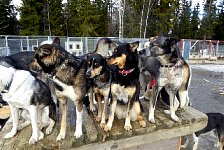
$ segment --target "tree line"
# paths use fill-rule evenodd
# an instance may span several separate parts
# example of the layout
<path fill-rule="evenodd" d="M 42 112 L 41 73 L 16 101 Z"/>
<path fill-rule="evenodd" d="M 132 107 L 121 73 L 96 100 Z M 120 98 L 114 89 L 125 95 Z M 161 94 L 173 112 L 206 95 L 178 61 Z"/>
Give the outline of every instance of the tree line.
<path fill-rule="evenodd" d="M 100 36 L 117 37 L 120 33 L 124 37 L 146 38 L 157 35 L 161 33 L 167 34 L 172 32 L 171 36 L 188 39 L 211 39 L 224 40 L 224 1 L 212 0 L 204 0 L 203 6 L 198 4 L 192 6 L 192 0 L 69 0 L 65 3 L 62 3 L 63 0 L 22 0 L 22 5 L 18 8 L 12 5 L 12 0 L 1 0 L 0 7 L 0 35 L 26 35 L 35 36 L 39 35 L 62 36 L 82 36 L 93 37 Z"/>

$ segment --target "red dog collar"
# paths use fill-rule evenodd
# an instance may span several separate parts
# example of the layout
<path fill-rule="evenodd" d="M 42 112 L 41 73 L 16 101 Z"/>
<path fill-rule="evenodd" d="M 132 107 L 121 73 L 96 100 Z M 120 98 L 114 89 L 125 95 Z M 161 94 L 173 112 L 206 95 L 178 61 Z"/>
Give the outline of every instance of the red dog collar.
<path fill-rule="evenodd" d="M 125 70 L 119 70 L 119 73 L 123 75 L 124 76 L 126 76 L 134 70 L 134 67 L 133 69 Z"/>

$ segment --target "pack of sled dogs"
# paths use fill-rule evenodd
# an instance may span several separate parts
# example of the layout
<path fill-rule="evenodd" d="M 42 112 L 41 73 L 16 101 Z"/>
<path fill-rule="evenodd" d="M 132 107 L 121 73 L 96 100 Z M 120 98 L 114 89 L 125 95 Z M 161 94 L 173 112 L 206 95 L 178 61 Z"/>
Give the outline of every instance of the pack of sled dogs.
<path fill-rule="evenodd" d="M 175 112 L 179 108 L 183 109 L 189 105 L 188 90 L 191 77 L 191 71 L 189 66 L 183 58 L 177 45 L 178 40 L 174 38 L 167 38 L 163 36 L 158 36 L 150 39 L 148 47 L 138 51 L 139 42 L 125 43 L 116 42 L 108 38 L 103 38 L 98 41 L 95 51 L 81 56 L 75 56 L 66 51 L 60 44 L 60 40 L 56 37 L 52 43 L 45 43 L 39 46 L 35 51 L 29 52 L 21 52 L 0 58 L 0 89 L 3 100 L 7 102 L 10 107 L 13 126 L 10 132 L 4 138 L 11 138 L 19 131 L 31 123 L 32 129 L 32 134 L 28 143 L 33 144 L 44 138 L 44 132 L 41 130 L 46 127 L 45 134 L 49 134 L 52 132 L 56 119 L 55 115 L 57 106 L 59 105 L 61 121 L 59 134 L 55 140 L 59 141 L 66 138 L 67 103 L 68 99 L 74 103 L 76 114 L 76 126 L 74 136 L 79 139 L 83 134 L 82 127 L 83 107 L 83 100 L 89 94 L 90 111 L 95 109 L 94 100 L 96 101 L 98 110 L 96 120 L 100 122 L 101 130 L 110 131 L 112 127 L 115 115 L 118 119 L 124 119 L 124 130 L 132 130 L 131 121 L 138 121 L 142 127 L 146 127 L 146 121 L 144 118 L 143 108 L 140 99 L 140 88 L 142 84 L 147 85 L 153 80 L 155 82 L 149 102 L 149 110 L 148 122 L 155 123 L 154 113 L 159 95 L 164 95 L 161 91 L 165 91 L 169 98 L 169 110 L 164 110 L 165 114 L 170 114 L 171 120 L 178 121 L 179 119 Z M 139 77 L 146 74 L 150 75 L 150 79 L 140 81 Z M 27 121 L 19 125 L 20 117 Z M 148 92 L 149 86 L 145 86 L 145 92 Z"/>

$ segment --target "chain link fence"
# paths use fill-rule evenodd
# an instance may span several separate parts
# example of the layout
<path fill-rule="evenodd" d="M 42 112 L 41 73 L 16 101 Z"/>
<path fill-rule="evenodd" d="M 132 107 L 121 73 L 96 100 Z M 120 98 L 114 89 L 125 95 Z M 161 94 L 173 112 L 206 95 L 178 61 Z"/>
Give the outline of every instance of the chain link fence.
<path fill-rule="evenodd" d="M 224 55 L 224 41 L 214 40 L 190 40 L 191 44 L 190 51 L 190 59 L 205 59 L 212 60 L 223 59 Z"/>
<path fill-rule="evenodd" d="M 216 59 L 220 59 L 224 58 L 224 41 L 212 40 L 198 40 L 186 39 L 182 39 L 178 44 L 183 55 L 185 59 L 210 59 L 208 60 Z M 32 51 L 39 46 L 42 42 L 47 41 L 52 41 L 56 37 L 52 36 L 20 36 L 4 35 L 0 35 L 0 56 L 5 56 L 19 52 L 24 51 Z M 59 36 L 61 44 L 61 46 L 71 53 L 72 53 L 76 55 L 81 55 L 89 52 L 93 52 L 95 50 L 98 40 L 103 37 L 67 37 Z M 144 43 L 148 41 L 148 39 L 132 38 L 124 38 L 120 41 L 125 42 L 132 42 L 139 41 L 140 43 L 139 49 L 143 48 Z M 110 38 L 114 41 L 118 42 L 119 38 L 117 37 L 108 37 Z"/>
<path fill-rule="evenodd" d="M 47 41 L 51 41 L 56 37 L 52 36 L 22 36 L 0 35 L 0 56 L 4 56 L 12 54 L 23 51 L 32 51 L 39 46 L 42 42 Z M 67 50 L 68 51 L 76 55 L 81 55 L 85 53 L 92 52 L 95 50 L 97 42 L 101 37 L 61 37 L 59 36 L 61 44 L 61 46 Z M 125 38 L 124 37 L 123 42 L 132 42 L 139 41 L 140 43 L 140 48 L 142 48 L 144 43 L 149 40 L 148 39 L 130 38 Z M 113 41 L 118 41 L 118 37 L 110 37 Z"/>

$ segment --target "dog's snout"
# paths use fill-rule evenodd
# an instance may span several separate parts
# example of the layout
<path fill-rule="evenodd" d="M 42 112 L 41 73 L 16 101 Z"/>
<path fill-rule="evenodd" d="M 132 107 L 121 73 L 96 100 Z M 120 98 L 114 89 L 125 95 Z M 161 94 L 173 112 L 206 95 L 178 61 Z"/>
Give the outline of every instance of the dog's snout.
<path fill-rule="evenodd" d="M 88 70 L 86 73 L 86 77 L 89 78 L 90 78 L 91 74 L 92 73 Z"/>

